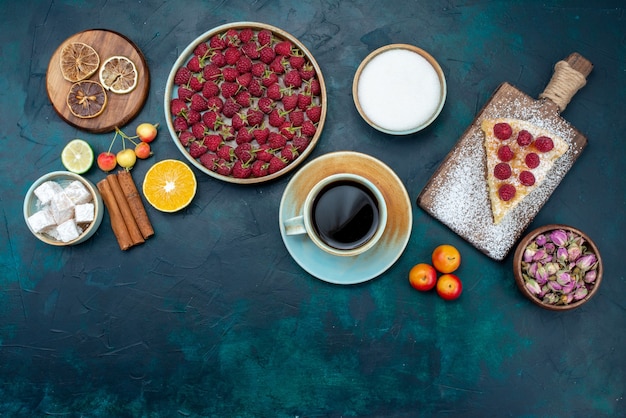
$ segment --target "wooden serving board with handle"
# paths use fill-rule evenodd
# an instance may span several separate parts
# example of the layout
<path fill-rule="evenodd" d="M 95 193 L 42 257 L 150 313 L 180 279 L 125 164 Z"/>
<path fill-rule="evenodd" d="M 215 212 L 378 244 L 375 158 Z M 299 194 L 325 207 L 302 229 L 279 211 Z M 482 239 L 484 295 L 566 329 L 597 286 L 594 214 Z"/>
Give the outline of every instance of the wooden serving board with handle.
<path fill-rule="evenodd" d="M 485 254 L 496 260 L 504 259 L 520 236 L 537 214 L 586 146 L 587 138 L 560 116 L 571 99 L 584 84 L 593 67 L 589 61 L 576 52 L 557 63 L 552 78 L 538 100 L 533 98 L 506 82 L 500 85 L 440 165 L 417 198 L 417 204 L 429 214 L 440 221 Z M 526 120 L 564 138 L 570 146 L 567 152 L 557 161 L 543 182 L 497 225 L 493 221 L 485 177 L 486 155 L 483 144 L 484 136 L 480 126 L 483 119 L 509 118 Z"/>
<path fill-rule="evenodd" d="M 150 80 L 149 70 L 143 55 L 137 46 L 125 36 L 113 31 L 100 29 L 94 29 L 77 33 L 65 40 L 53 54 L 50 60 L 46 76 L 46 87 L 48 96 L 55 110 L 63 120 L 76 127 L 94 133 L 111 132 L 117 127 L 122 127 L 136 116 L 144 105 L 148 95 Z M 101 64 L 108 58 L 112 56 L 124 56 L 130 59 L 135 64 L 138 74 L 138 80 L 136 88 L 127 94 L 117 94 L 107 91 L 107 104 L 103 112 L 98 116 L 91 118 L 78 118 L 72 114 L 66 103 L 68 92 L 73 83 L 64 79 L 60 67 L 60 54 L 63 47 L 72 42 L 82 42 L 94 48 L 99 55 Z M 98 71 L 87 79 L 99 82 Z"/>

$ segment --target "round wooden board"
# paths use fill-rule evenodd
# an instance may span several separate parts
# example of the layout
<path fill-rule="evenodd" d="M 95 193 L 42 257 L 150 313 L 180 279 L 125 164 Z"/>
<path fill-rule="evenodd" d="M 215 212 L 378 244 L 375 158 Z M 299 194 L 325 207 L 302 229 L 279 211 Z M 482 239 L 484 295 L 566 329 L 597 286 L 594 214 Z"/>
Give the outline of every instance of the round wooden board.
<path fill-rule="evenodd" d="M 149 72 L 144 56 L 135 44 L 123 35 L 109 30 L 95 29 L 77 33 L 67 39 L 59 46 L 50 59 L 46 77 L 46 87 L 48 96 L 56 112 L 68 123 L 78 128 L 95 133 L 112 132 L 117 127 L 122 127 L 136 116 L 144 105 L 148 95 L 150 79 Z M 119 55 L 128 57 L 136 66 L 138 74 L 138 83 L 134 90 L 126 94 L 117 94 L 107 91 L 108 101 L 103 113 L 93 118 L 84 119 L 74 116 L 70 111 L 66 103 L 67 95 L 72 83 L 64 79 L 60 67 L 60 52 L 65 45 L 72 42 L 81 42 L 93 47 L 99 55 L 101 64 L 111 56 Z M 99 82 L 98 71 L 88 79 Z"/>

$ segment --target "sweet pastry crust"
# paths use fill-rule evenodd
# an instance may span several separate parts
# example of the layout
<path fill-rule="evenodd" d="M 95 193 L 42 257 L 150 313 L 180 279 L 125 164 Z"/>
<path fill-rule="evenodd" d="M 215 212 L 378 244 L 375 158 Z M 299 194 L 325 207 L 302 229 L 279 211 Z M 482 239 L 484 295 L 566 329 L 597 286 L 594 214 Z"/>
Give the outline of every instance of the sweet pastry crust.
<path fill-rule="evenodd" d="M 507 118 L 498 118 L 482 120 L 481 127 L 485 135 L 484 144 L 486 155 L 486 177 L 494 224 L 497 224 L 534 190 L 540 186 L 555 163 L 569 148 L 568 143 L 559 136 L 527 121 Z M 507 124 L 511 129 L 511 134 L 508 138 L 500 139 L 493 130 L 499 124 Z M 547 150 L 535 141 L 541 137 L 546 137 L 552 139 L 553 149 Z M 519 133 L 524 130 L 531 134 L 530 144 L 525 145 L 523 140 L 521 146 L 517 139 Z M 537 166 L 533 168 L 529 167 L 526 158 L 529 153 L 535 153 L 539 161 Z M 506 152 L 510 155 L 502 159 L 499 151 L 502 146 L 508 146 L 511 152 Z M 501 178 L 506 176 L 508 169 L 502 166 L 498 167 L 499 175 L 495 175 L 496 165 L 501 164 L 509 166 L 511 174 L 508 178 Z M 523 174 L 524 182 L 520 178 L 521 172 L 529 172 L 533 175 Z M 529 180 L 534 177 L 534 183 L 529 185 Z M 537 158 L 531 156 L 536 162 L 530 166 L 536 165 Z M 511 186 L 515 187 L 511 197 Z M 499 125 L 496 129 L 501 128 L 507 126 Z M 500 138 L 507 135 L 499 133 Z"/>

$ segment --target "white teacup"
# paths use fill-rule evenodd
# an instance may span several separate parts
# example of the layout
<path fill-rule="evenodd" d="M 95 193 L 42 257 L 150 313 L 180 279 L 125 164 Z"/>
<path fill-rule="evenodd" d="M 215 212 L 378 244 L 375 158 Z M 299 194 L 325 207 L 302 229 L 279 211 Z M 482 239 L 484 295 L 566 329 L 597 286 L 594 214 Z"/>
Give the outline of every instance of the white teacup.
<path fill-rule="evenodd" d="M 384 197 L 380 190 L 369 180 L 359 175 L 348 173 L 340 173 L 324 178 L 315 185 L 308 194 L 303 205 L 302 213 L 298 216 L 289 219 L 284 222 L 285 232 L 288 235 L 306 234 L 319 248 L 333 255 L 342 256 L 353 256 L 363 253 L 371 248 L 377 243 L 384 232 L 387 221 L 387 209 Z"/>

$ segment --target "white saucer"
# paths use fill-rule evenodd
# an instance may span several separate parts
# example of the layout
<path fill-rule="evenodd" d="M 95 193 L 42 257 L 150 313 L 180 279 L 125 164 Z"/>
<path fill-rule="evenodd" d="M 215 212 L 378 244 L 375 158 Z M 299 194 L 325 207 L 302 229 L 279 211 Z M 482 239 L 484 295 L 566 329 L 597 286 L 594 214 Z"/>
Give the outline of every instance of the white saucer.
<path fill-rule="evenodd" d="M 410 198 L 402 182 L 392 169 L 375 158 L 365 154 L 349 151 L 340 151 L 323 155 L 309 162 L 298 171 L 288 183 L 282 197 L 279 210 L 279 224 L 282 238 L 288 251 L 295 261 L 306 271 L 317 278 L 330 283 L 347 285 L 361 283 L 372 279 L 382 274 L 396 262 L 408 244 L 412 228 L 412 210 Z M 352 173 L 360 175 L 370 180 L 382 191 L 388 206 L 388 219 L 385 232 L 375 247 L 360 255 L 349 257 L 332 256 L 319 248 L 305 235 L 285 235 L 284 221 L 300 214 L 306 196 L 313 186 L 323 178 L 336 173 Z"/>

